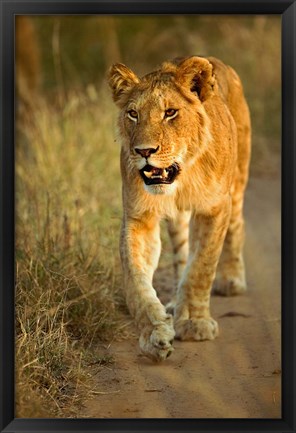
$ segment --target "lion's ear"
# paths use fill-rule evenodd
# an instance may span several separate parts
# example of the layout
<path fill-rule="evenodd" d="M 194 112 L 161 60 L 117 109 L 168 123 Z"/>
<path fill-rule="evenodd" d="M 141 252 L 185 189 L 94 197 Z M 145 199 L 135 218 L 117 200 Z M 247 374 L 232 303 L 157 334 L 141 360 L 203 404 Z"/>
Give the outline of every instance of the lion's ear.
<path fill-rule="evenodd" d="M 109 71 L 107 79 L 110 87 L 112 91 L 113 99 L 119 106 L 123 96 L 130 90 L 131 90 L 134 85 L 139 82 L 138 78 L 128 67 L 121 63 L 117 63 L 112 66 Z"/>
<path fill-rule="evenodd" d="M 212 65 L 207 59 L 199 57 L 191 57 L 184 60 L 178 65 L 176 73 L 176 80 L 181 86 L 185 87 L 192 92 L 197 93 L 198 97 L 202 102 L 212 95 L 214 90 L 216 80 L 213 74 Z"/>

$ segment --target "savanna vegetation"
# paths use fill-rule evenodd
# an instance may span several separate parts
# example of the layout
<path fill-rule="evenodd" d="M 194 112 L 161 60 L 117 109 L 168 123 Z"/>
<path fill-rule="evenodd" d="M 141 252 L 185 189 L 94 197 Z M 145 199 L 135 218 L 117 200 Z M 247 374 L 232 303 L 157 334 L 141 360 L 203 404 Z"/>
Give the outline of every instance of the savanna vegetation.
<path fill-rule="evenodd" d="M 251 110 L 253 127 L 253 156 L 251 170 L 252 175 L 276 175 L 279 169 L 280 137 L 280 18 L 275 16 L 179 16 L 152 17 L 47 17 L 17 18 L 16 58 L 17 77 L 16 166 L 16 387 L 17 401 L 16 416 L 21 417 L 70 417 L 83 416 L 83 401 L 99 390 L 92 389 L 92 374 L 99 374 L 101 368 L 113 362 L 106 349 L 113 339 L 123 338 L 131 331 L 121 289 L 121 277 L 118 248 L 121 208 L 119 149 L 115 133 L 116 115 L 104 77 L 111 62 L 123 61 L 141 76 L 168 58 L 194 54 L 217 56 L 237 70 L 242 79 Z"/>

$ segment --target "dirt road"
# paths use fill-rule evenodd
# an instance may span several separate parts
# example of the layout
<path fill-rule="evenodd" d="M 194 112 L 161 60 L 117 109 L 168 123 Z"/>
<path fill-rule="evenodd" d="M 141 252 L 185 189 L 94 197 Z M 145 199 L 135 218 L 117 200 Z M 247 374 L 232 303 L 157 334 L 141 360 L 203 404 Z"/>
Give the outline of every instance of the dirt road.
<path fill-rule="evenodd" d="M 103 367 L 95 377 L 95 390 L 102 393 L 87 403 L 83 410 L 83 417 L 110 418 L 281 418 L 281 352 L 280 329 L 281 325 L 280 282 L 280 182 L 275 179 L 254 178 L 250 180 L 246 196 L 245 210 L 246 220 L 246 237 L 245 256 L 249 289 L 246 295 L 230 298 L 212 297 L 212 315 L 219 321 L 220 335 L 215 341 L 201 342 L 174 342 L 175 351 L 172 356 L 162 364 L 154 364 L 139 354 L 137 339 L 132 339 L 121 342 L 114 342 L 106 352 L 114 357 L 115 363 L 109 367 Z M 156 275 L 156 287 L 160 286 L 160 297 L 165 298 L 169 269 L 162 268 Z"/>

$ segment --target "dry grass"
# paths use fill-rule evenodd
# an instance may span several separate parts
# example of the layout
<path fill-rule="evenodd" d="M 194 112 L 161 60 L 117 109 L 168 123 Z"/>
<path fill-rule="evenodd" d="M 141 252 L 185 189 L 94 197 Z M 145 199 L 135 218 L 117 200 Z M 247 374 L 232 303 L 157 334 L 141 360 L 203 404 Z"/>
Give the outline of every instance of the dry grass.
<path fill-rule="evenodd" d="M 62 110 L 41 100 L 18 126 L 17 142 L 16 177 L 16 329 L 17 355 L 17 417 L 28 417 L 75 416 L 77 408 L 90 390 L 90 379 L 87 373 L 87 366 L 104 356 L 97 348 L 100 341 L 118 337 L 124 316 L 124 309 L 120 291 L 120 272 L 118 252 L 118 233 L 120 224 L 121 202 L 118 157 L 119 149 L 113 138 L 113 120 L 104 94 L 99 95 L 91 88 L 91 96 L 78 93 L 70 95 Z"/>

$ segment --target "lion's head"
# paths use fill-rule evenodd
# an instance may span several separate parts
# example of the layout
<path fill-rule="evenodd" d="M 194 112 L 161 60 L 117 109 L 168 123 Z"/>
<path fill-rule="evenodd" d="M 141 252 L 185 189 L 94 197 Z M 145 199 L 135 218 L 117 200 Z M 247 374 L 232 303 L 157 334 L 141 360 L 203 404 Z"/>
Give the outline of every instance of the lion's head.
<path fill-rule="evenodd" d="M 209 126 L 209 121 L 203 105 L 215 92 L 216 82 L 212 72 L 212 66 L 208 60 L 198 57 L 191 57 L 184 60 L 164 63 L 160 69 L 147 75 L 140 79 L 128 68 L 124 65 L 119 63 L 112 66 L 110 70 L 108 79 L 113 95 L 113 99 L 120 109 L 119 124 L 119 132 L 123 151 L 126 155 L 127 167 L 129 174 L 140 179 L 146 191 L 152 194 L 172 194 L 182 179 L 188 172 L 187 168 L 193 165 L 197 158 L 205 149 L 210 137 Z"/>

